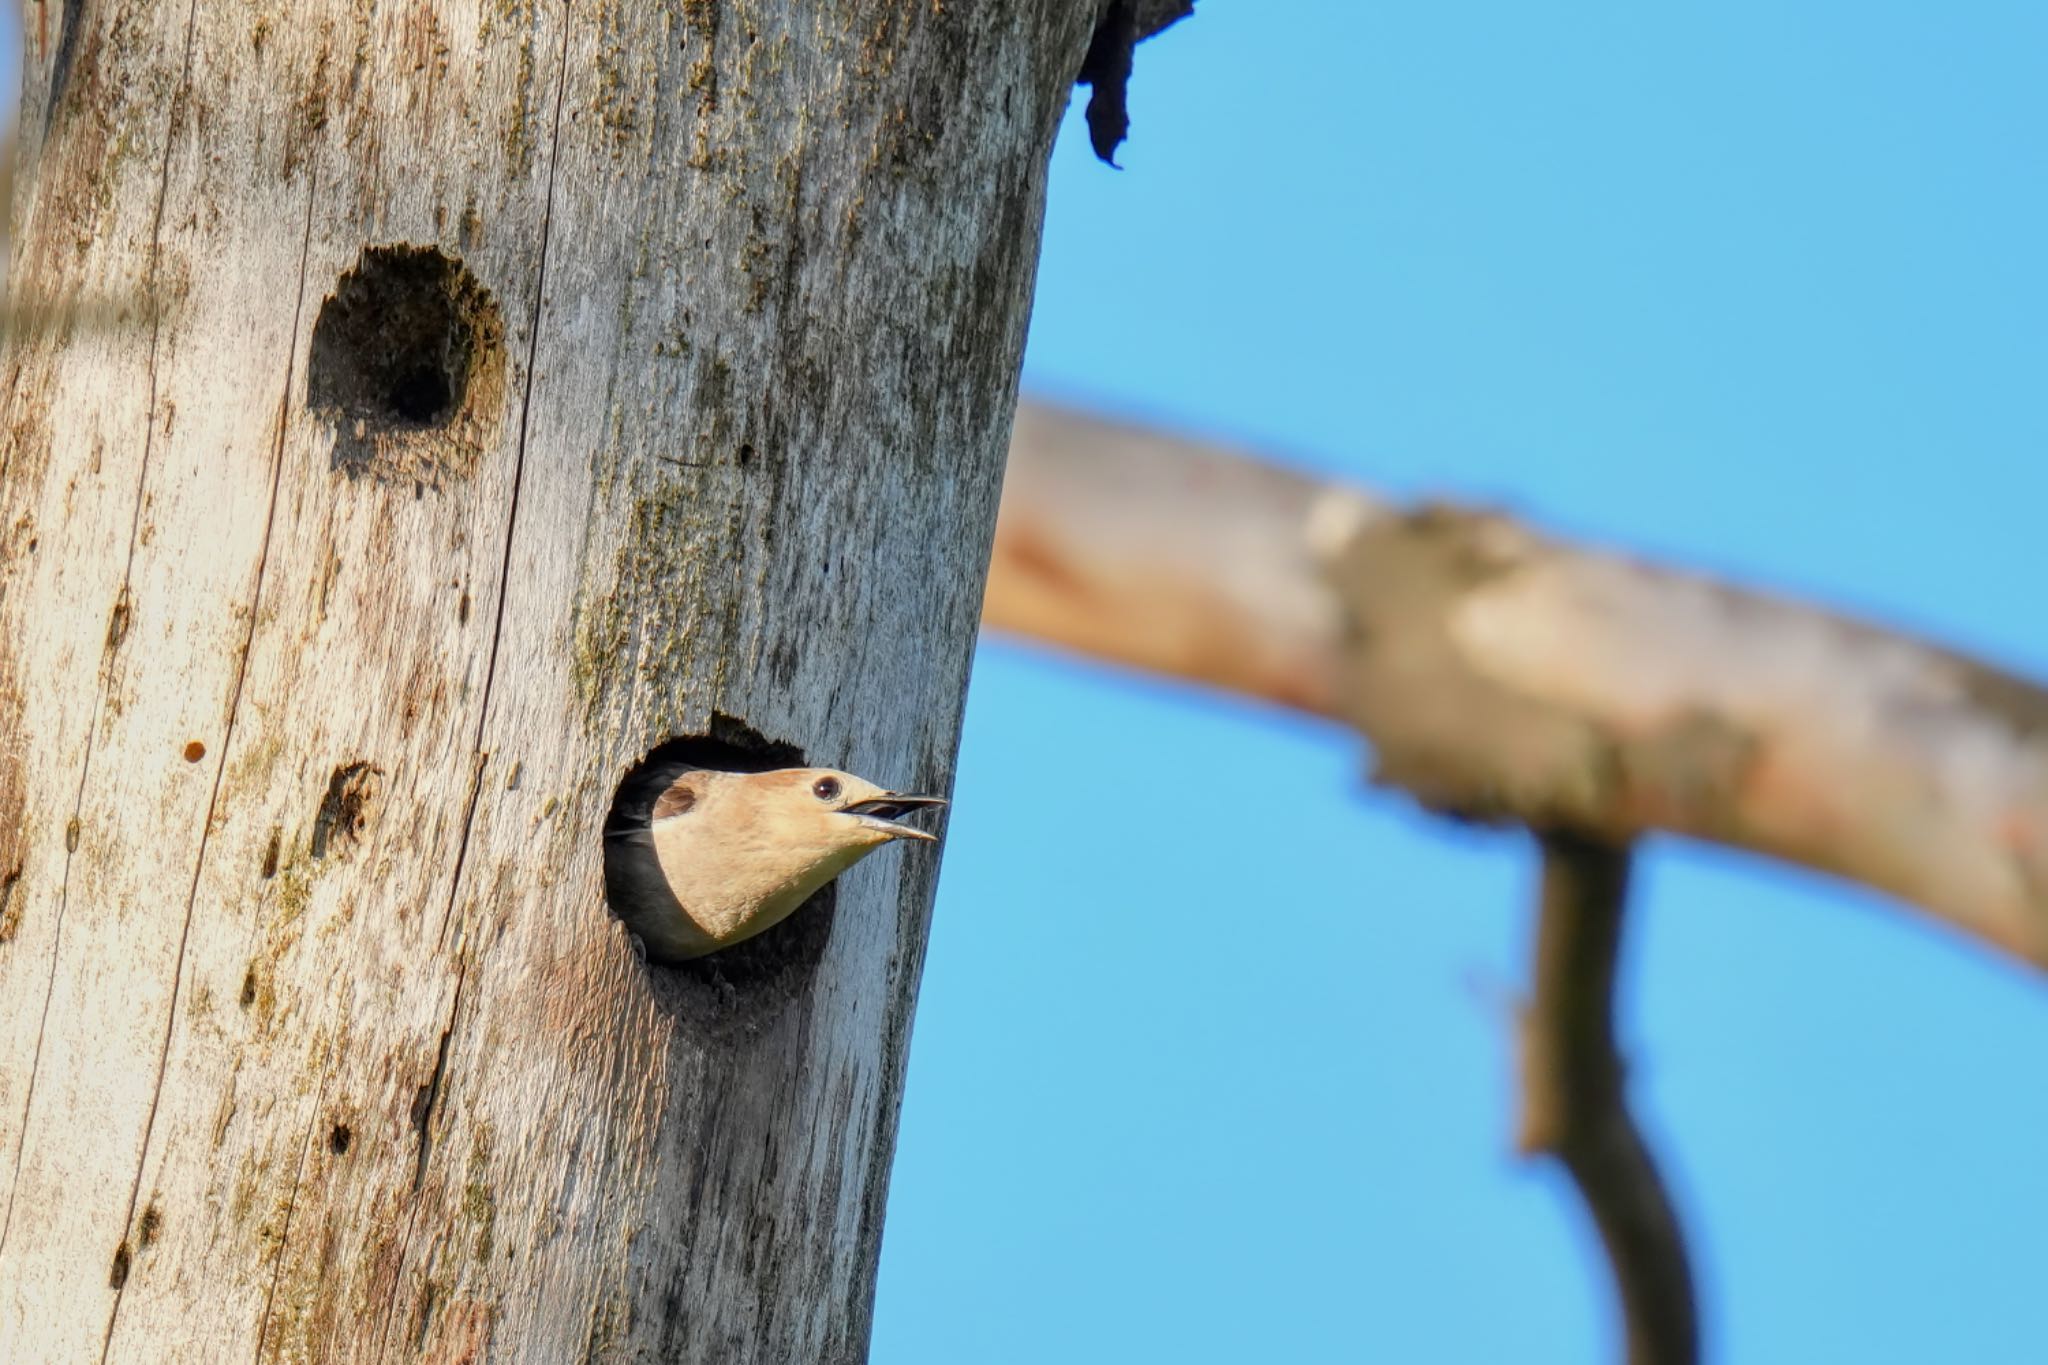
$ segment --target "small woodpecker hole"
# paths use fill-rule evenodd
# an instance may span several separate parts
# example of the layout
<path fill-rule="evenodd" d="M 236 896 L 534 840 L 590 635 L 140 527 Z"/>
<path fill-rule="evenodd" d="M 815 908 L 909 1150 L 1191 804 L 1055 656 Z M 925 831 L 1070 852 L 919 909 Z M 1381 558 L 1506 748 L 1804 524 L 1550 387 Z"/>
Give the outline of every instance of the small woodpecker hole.
<path fill-rule="evenodd" d="M 118 648 L 123 642 L 129 623 L 131 608 L 127 589 L 123 588 L 111 611 L 106 642 L 108 649 Z"/>
<path fill-rule="evenodd" d="M 309 852 L 316 861 L 332 855 L 342 857 L 353 851 L 373 816 L 383 785 L 384 771 L 367 762 L 357 761 L 336 767 L 315 818 Z"/>
<path fill-rule="evenodd" d="M 400 243 L 367 248 L 323 303 L 314 325 L 308 369 L 307 406 L 334 429 L 333 467 L 344 475 L 425 489 L 470 476 L 479 456 L 497 437 L 505 396 L 504 326 L 497 302 L 462 262 L 434 247 Z"/>
<path fill-rule="evenodd" d="M 336 1155 L 346 1155 L 352 1144 L 352 1131 L 346 1123 L 335 1123 L 331 1129 L 329 1139 L 330 1150 Z"/>
<path fill-rule="evenodd" d="M 643 916 L 681 913 L 672 900 L 665 906 L 648 906 L 636 889 L 658 873 L 650 846 L 632 836 L 647 829 L 655 802 L 681 772 L 692 767 L 744 772 L 808 766 L 801 747 L 768 739 L 737 718 L 714 713 L 707 733 L 673 738 L 656 746 L 630 767 L 619 785 L 604 827 L 606 901 L 632 939 L 639 940 L 660 1005 L 705 1036 L 723 1037 L 753 1029 L 804 993 L 830 939 L 836 902 L 836 885 L 828 884 L 782 922 L 757 935 L 703 957 L 666 962 L 633 929 Z"/>
<path fill-rule="evenodd" d="M 23 866 L 17 863 L 4 877 L 0 877 L 0 946 L 11 942 L 18 932 L 22 910 L 17 894 L 17 886 L 22 876 Z"/>

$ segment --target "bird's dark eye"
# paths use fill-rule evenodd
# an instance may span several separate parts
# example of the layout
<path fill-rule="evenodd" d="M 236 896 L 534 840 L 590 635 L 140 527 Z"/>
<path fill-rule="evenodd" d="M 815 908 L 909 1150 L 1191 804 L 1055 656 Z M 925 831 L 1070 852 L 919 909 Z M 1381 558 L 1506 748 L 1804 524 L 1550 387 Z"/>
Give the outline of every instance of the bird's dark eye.
<path fill-rule="evenodd" d="M 816 797 L 822 801 L 830 801 L 838 797 L 841 791 L 841 783 L 834 777 L 822 777 L 815 782 L 812 789 Z"/>

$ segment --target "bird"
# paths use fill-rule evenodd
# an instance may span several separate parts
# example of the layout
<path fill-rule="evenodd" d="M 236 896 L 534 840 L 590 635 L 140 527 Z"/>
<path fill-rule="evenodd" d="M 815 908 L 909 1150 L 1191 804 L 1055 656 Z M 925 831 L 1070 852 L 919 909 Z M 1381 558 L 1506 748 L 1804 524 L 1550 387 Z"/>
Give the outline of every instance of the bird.
<path fill-rule="evenodd" d="M 945 798 L 890 791 L 850 773 L 826 768 L 785 768 L 752 773 L 676 765 L 642 778 L 636 792 L 624 789 L 605 832 L 607 893 L 613 910 L 640 942 L 648 961 L 665 964 L 704 956 L 753 937 L 781 922 L 833 878 L 878 847 L 901 840 L 937 843 L 936 835 L 899 820 L 914 810 L 946 807 Z"/>

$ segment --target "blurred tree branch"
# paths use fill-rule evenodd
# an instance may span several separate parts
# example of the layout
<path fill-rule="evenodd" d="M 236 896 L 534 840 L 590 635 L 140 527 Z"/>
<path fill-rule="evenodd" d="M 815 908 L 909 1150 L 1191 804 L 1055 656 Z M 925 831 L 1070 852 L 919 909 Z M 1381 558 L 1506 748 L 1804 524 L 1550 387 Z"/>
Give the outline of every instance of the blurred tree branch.
<path fill-rule="evenodd" d="M 1070 652 L 1186 680 L 1351 724 L 1375 746 L 1375 779 L 1458 816 L 1577 832 L 1619 845 L 1660 830 L 1752 851 L 1863 883 L 2036 967 L 2048 967 L 2048 695 L 2034 684 L 1933 645 L 1821 610 L 1549 539 L 1496 513 L 1440 506 L 1403 509 L 1369 493 L 1197 442 L 1027 402 L 1017 418 L 984 611 L 984 626 Z"/>
<path fill-rule="evenodd" d="M 1631 855 L 1627 849 L 1562 833 L 1541 836 L 1543 869 L 1531 998 L 1522 1028 L 1523 1108 L 1519 1147 L 1527 1155 L 1551 1155 L 1565 1167 L 1593 1216 L 1615 1277 L 1630 1365 L 1693 1365 L 1699 1354 L 1696 1300 L 1682 1231 L 1649 1148 L 1627 1106 L 1626 1068 L 1614 1034 L 1614 996 L 1624 922 Z"/>
<path fill-rule="evenodd" d="M 1683 1235 L 1647 1145 L 1630 1116 L 1612 1012 L 1631 847 L 1658 830 L 1748 850 L 1864 883 L 2037 968 L 2048 966 L 2048 692 L 1946 649 L 1810 607 L 1549 539 L 1498 513 L 1440 505 L 1402 508 L 1369 493 L 1188 439 L 1026 402 L 1017 414 L 982 623 L 1038 643 L 1347 723 L 1373 744 L 1376 779 L 1443 813 L 1534 830 L 1544 854 L 1532 1001 L 1523 1018 L 1523 1151 L 1557 1156 L 1593 1213 L 1614 1272 L 1632 1365 L 1688 1365 L 1698 1357 L 1697 1311 Z"/>

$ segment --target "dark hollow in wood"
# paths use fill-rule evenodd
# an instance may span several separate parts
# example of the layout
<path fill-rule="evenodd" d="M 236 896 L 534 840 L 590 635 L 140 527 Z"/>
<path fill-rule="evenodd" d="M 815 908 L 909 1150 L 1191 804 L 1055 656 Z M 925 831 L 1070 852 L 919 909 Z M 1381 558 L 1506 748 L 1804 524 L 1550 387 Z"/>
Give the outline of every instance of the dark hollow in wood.
<path fill-rule="evenodd" d="M 353 850 L 373 815 L 383 784 L 383 771 L 371 763 L 357 760 L 334 769 L 315 819 L 310 842 L 310 854 L 315 859 L 324 859 L 331 853 L 341 857 Z"/>
<path fill-rule="evenodd" d="M 313 329 L 308 370 L 307 406 L 335 428 L 332 467 L 347 475 L 428 488 L 468 476 L 494 430 L 504 401 L 504 325 L 496 300 L 461 262 L 430 246 L 399 244 L 367 248 L 323 303 Z"/>
<path fill-rule="evenodd" d="M 18 864 L 0 878 L 0 946 L 9 943 L 20 929 L 21 905 L 17 892 L 23 868 Z"/>

